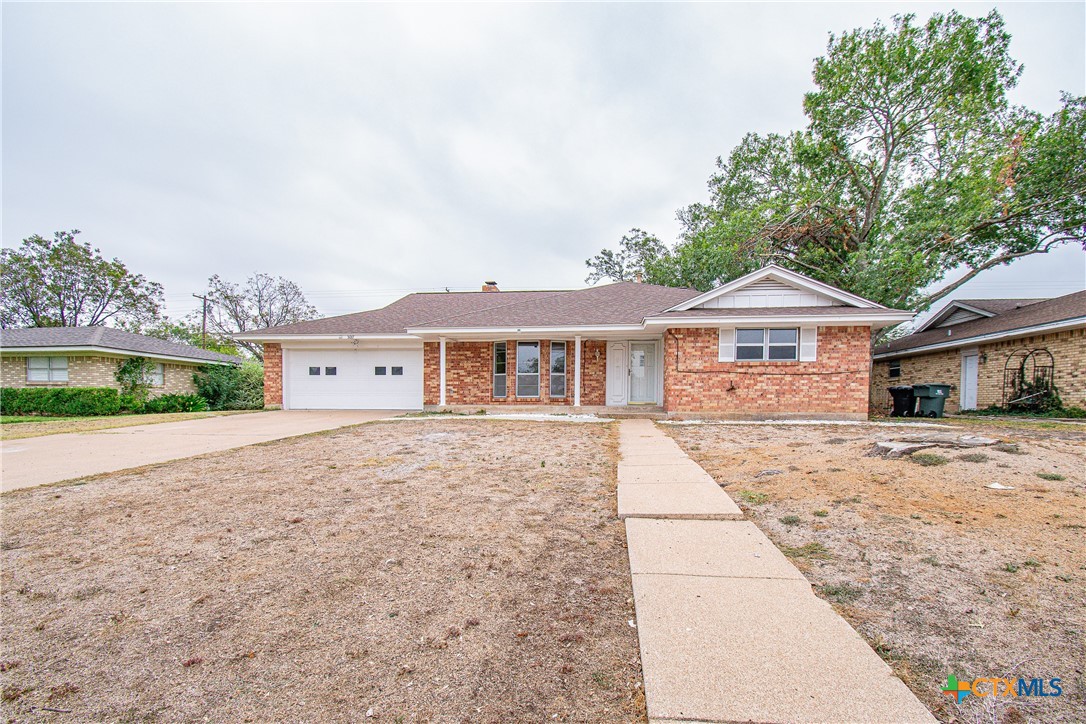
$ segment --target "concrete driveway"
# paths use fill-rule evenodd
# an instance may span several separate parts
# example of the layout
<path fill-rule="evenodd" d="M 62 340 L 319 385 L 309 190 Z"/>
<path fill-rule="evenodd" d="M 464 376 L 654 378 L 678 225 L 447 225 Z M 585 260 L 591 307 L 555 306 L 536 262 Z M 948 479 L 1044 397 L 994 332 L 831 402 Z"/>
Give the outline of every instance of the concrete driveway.
<path fill-rule="evenodd" d="M 275 411 L 119 428 L 83 433 L 51 435 L 0 442 L 1 491 L 6 491 L 157 463 L 289 437 L 397 416 L 401 411 L 338 411 Z"/>

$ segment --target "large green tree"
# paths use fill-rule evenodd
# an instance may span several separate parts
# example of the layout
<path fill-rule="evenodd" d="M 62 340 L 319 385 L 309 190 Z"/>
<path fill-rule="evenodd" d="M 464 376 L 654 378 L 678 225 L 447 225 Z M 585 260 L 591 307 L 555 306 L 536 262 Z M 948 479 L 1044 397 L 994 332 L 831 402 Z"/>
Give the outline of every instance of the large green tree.
<path fill-rule="evenodd" d="M 814 90 L 804 97 L 807 127 L 787 135 L 747 135 L 726 159 L 717 159 L 718 172 L 709 180 L 710 199 L 679 211 L 683 230 L 677 246 L 638 259 L 649 281 L 707 289 L 772 261 L 891 306 L 923 308 L 985 270 L 1066 243 L 1086 243 L 1086 98 L 1063 95 L 1060 109 L 1049 117 L 1008 103 L 1007 92 L 1016 85 L 1023 69 L 1009 54 L 1009 36 L 997 11 L 973 19 L 957 13 L 937 14 L 921 25 L 910 15 L 894 17 L 893 23 L 831 36 L 826 55 L 814 61 Z M 613 278 L 600 255 L 586 262 L 596 276 Z"/>
<path fill-rule="evenodd" d="M 51 240 L 35 235 L 25 239 L 17 249 L 6 248 L 0 251 L 0 323 L 4 328 L 20 327 L 95 326 L 111 323 L 143 324 L 158 318 L 163 302 L 162 286 L 130 271 L 120 259 L 104 259 L 98 249 L 75 240 L 78 230 L 56 232 Z"/>

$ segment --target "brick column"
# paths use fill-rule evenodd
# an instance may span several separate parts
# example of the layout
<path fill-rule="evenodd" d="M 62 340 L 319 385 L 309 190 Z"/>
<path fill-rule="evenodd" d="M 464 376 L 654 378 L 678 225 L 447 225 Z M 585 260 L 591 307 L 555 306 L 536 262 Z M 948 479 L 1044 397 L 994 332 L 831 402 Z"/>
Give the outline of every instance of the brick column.
<path fill-rule="evenodd" d="M 281 409 L 283 401 L 283 371 L 282 366 L 283 358 L 281 345 L 277 343 L 266 343 L 263 345 L 264 359 L 264 409 Z"/>

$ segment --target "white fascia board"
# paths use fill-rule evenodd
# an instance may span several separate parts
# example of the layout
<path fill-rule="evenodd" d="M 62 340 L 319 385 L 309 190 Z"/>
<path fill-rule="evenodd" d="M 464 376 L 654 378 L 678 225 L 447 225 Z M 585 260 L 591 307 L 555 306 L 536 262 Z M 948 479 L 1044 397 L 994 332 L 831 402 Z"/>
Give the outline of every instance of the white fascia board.
<path fill-rule="evenodd" d="M 656 327 L 713 327 L 752 324 L 764 325 L 769 324 L 791 324 L 811 326 L 870 325 L 883 325 L 896 324 L 911 320 L 914 315 L 905 312 L 874 315 L 869 314 L 799 315 L 774 315 L 770 314 L 737 316 L 733 315 L 713 317 L 707 316 L 652 318 L 645 318 L 645 329 Z"/>
<path fill-rule="evenodd" d="M 406 334 L 326 334 L 322 335 L 306 334 L 262 335 L 258 333 L 248 333 L 231 335 L 235 339 L 261 343 L 268 342 L 313 341 L 320 341 L 383 340 L 413 340 L 418 338 L 414 335 Z"/>
<path fill-rule="evenodd" d="M 915 334 L 926 330 L 936 325 L 947 318 L 954 309 L 960 309 L 972 312 L 985 317 L 991 317 L 995 316 L 993 313 L 965 304 L 956 301 L 952 301 L 930 318 L 913 332 Z"/>
<path fill-rule="evenodd" d="M 679 304 L 664 311 L 685 311 L 698 306 L 712 299 L 770 276 L 775 276 L 792 285 L 831 297 L 852 306 L 863 308 L 887 308 L 871 301 L 774 264 L 770 265 Z"/>
<path fill-rule="evenodd" d="M 639 324 L 631 325 L 570 326 L 560 327 L 505 327 L 461 328 L 408 328 L 408 332 L 419 337 L 432 337 L 443 336 L 455 338 L 465 336 L 489 335 L 493 336 L 510 335 L 580 335 L 597 333 L 626 332 L 639 332 L 644 331 L 644 326 Z"/>
<path fill-rule="evenodd" d="M 876 354 L 872 357 L 876 360 L 911 356 L 927 352 L 958 347 L 976 345 L 1000 340 L 1045 333 L 1056 332 L 1086 326 L 1086 316 L 1056 322 L 983 335 L 958 338 L 913 348 L 909 348 Z"/>
<path fill-rule="evenodd" d="M 2 351 L 4 355 L 19 356 L 50 356 L 73 355 L 103 355 L 127 357 L 141 357 L 151 359 L 173 361 L 196 365 L 210 364 L 215 365 L 231 365 L 236 363 L 227 361 L 202 359 L 102 347 L 71 347 L 4 347 Z"/>

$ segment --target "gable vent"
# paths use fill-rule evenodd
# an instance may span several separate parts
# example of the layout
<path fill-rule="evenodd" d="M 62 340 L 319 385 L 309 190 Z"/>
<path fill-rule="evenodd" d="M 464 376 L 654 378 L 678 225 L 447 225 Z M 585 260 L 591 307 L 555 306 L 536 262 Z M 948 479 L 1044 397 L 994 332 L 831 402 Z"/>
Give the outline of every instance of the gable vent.
<path fill-rule="evenodd" d="M 959 309 L 950 315 L 937 326 L 942 327 L 947 327 L 981 318 L 983 315 L 964 309 Z"/>
<path fill-rule="evenodd" d="M 709 300 L 700 306 L 704 308 L 756 308 L 779 307 L 831 306 L 835 304 L 834 300 L 817 293 L 795 287 L 779 280 L 767 277 L 750 283 L 718 297 Z"/>

